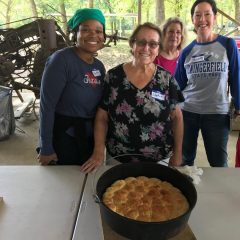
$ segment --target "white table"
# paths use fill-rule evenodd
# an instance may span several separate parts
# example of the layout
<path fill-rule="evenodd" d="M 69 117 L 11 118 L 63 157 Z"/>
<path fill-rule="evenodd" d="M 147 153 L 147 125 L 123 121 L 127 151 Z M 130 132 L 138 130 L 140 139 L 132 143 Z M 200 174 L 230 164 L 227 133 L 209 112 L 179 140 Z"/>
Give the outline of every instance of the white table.
<path fill-rule="evenodd" d="M 109 167 L 106 166 L 101 168 L 97 171 L 97 174 L 93 173 L 88 174 L 88 175 L 85 187 L 83 193 L 82 200 L 80 206 L 74 231 L 72 240 L 102 240 L 104 239 L 101 220 L 100 211 L 98 204 L 96 203 L 94 199 L 93 194 L 95 194 L 94 190 L 97 180 L 97 179 L 103 172 L 109 168 Z"/>
<path fill-rule="evenodd" d="M 196 186 L 198 194 L 198 198 L 196 206 L 193 210 L 189 220 L 189 224 L 194 234 L 198 240 L 228 240 L 226 239 L 236 240 L 240 240 L 240 189 L 239 185 L 240 179 L 240 170 L 232 168 L 203 168 L 204 173 L 201 178 L 202 180 L 200 184 Z M 84 190 L 83 196 L 73 237 L 73 240 L 102 240 L 104 239 L 99 207 L 92 197 L 93 191 L 92 185 L 93 181 L 93 174 L 90 174 L 87 179 L 86 186 Z M 98 173 L 99 175 L 110 167 L 104 166 Z"/>
<path fill-rule="evenodd" d="M 192 230 L 199 240 L 240 240 L 240 185 L 239 187 L 240 179 L 240 170 L 236 168 L 203 168 L 204 174 L 203 172 L 202 180 L 198 186 L 197 184 L 198 200 L 196 206 L 191 214 L 189 223 Z"/>
<path fill-rule="evenodd" d="M 0 240 L 68 240 L 72 239 L 72 234 L 74 227 L 84 182 L 85 174 L 81 173 L 78 166 L 50 166 L 46 167 L 40 166 L 0 166 L 0 196 L 3 196 L 3 202 L 0 202 Z"/>

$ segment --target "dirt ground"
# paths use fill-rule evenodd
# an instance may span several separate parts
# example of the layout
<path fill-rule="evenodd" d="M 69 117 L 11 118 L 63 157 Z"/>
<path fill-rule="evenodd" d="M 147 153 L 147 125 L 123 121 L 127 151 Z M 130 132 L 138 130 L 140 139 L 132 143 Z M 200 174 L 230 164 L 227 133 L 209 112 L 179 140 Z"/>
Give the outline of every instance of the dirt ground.
<path fill-rule="evenodd" d="M 100 51 L 99 50 L 98 57 L 104 64 L 106 68 L 106 70 L 108 70 L 124 62 L 126 62 L 131 61 L 132 57 L 129 46 L 127 41 L 117 42 L 117 46 L 114 46 L 112 43 L 111 47 L 106 47 Z"/>

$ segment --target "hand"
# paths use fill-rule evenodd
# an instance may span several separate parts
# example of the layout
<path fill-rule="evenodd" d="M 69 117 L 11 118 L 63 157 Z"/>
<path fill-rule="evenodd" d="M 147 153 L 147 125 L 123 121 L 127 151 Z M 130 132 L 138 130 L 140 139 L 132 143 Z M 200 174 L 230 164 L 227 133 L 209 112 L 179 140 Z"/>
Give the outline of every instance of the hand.
<path fill-rule="evenodd" d="M 182 156 L 180 155 L 178 156 L 174 154 L 170 157 L 169 164 L 169 166 L 176 166 L 174 167 L 178 166 L 181 166 L 182 162 Z"/>
<path fill-rule="evenodd" d="M 38 157 L 39 162 L 40 164 L 46 166 L 44 165 L 48 165 L 52 162 L 55 162 L 55 164 L 58 160 L 56 153 L 54 153 L 50 155 L 43 155 L 39 154 Z"/>
<path fill-rule="evenodd" d="M 104 154 L 95 154 L 94 156 L 94 154 L 81 166 L 80 170 L 85 173 L 89 173 L 95 170 L 100 166 L 101 166 L 104 160 Z"/>
<path fill-rule="evenodd" d="M 236 118 L 240 117 L 240 110 L 235 110 L 234 113 L 234 118 Z"/>

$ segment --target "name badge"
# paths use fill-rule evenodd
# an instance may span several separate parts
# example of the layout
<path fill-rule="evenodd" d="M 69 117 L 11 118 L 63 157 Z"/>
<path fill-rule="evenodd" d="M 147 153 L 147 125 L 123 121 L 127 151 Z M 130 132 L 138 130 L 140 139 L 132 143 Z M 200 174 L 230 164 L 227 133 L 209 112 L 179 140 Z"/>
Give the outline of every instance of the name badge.
<path fill-rule="evenodd" d="M 101 76 L 101 74 L 99 70 L 93 70 L 92 72 L 95 77 Z"/>
<path fill-rule="evenodd" d="M 199 62 L 204 61 L 204 56 L 199 56 L 197 57 L 193 57 L 192 60 L 194 62 Z"/>
<path fill-rule="evenodd" d="M 165 95 L 164 94 L 160 94 L 162 93 L 158 91 L 152 91 L 152 97 L 159 100 L 165 100 Z"/>

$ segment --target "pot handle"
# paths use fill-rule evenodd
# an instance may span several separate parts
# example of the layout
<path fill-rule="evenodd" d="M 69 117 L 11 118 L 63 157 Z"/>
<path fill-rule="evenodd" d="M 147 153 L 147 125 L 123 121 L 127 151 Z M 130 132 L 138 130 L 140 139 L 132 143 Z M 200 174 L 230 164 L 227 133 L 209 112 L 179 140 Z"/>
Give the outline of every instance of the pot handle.
<path fill-rule="evenodd" d="M 96 171 L 95 170 L 93 174 L 92 185 L 92 195 L 94 199 L 95 202 L 97 203 L 101 203 L 101 201 L 98 195 L 97 194 L 96 190 L 94 190 L 96 185 L 95 183 L 96 177 L 97 171 L 98 173 L 99 167 Z"/>
<path fill-rule="evenodd" d="M 94 170 L 92 184 L 92 195 L 94 199 L 95 202 L 99 204 L 100 203 L 102 202 L 99 196 L 97 194 L 95 189 L 94 191 L 96 184 L 96 176 L 98 172 L 99 168 L 97 168 L 95 172 Z M 118 157 L 131 156 L 145 156 L 142 154 L 124 154 L 120 155 L 116 155 L 118 156 L 108 158 L 108 160 L 115 159 L 113 160 L 117 160 Z"/>

